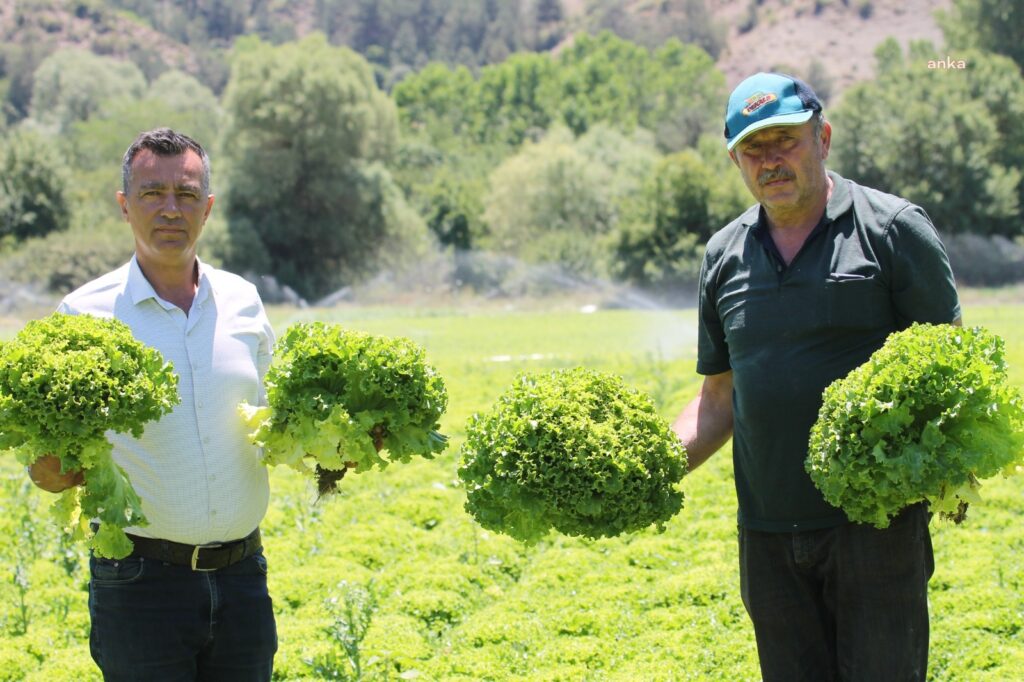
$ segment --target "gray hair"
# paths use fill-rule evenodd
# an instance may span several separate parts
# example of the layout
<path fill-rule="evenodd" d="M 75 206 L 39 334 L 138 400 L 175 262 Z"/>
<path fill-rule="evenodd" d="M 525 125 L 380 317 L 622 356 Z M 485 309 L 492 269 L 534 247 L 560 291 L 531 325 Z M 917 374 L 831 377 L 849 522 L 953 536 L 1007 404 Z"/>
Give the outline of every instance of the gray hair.
<path fill-rule="evenodd" d="M 210 191 L 211 169 L 208 155 L 201 145 L 191 137 L 174 131 L 169 128 L 159 128 L 139 134 L 124 154 L 122 166 L 122 177 L 123 191 L 127 194 L 130 183 L 131 170 L 132 162 L 139 152 L 145 149 L 159 156 L 179 156 L 189 150 L 194 151 L 200 158 L 203 166 L 202 183 L 201 189 L 202 193 L 208 195 Z"/>
<path fill-rule="evenodd" d="M 823 111 L 819 110 L 814 112 L 811 120 L 814 122 L 814 133 L 815 139 L 820 139 L 822 131 L 824 127 L 825 121 Z"/>

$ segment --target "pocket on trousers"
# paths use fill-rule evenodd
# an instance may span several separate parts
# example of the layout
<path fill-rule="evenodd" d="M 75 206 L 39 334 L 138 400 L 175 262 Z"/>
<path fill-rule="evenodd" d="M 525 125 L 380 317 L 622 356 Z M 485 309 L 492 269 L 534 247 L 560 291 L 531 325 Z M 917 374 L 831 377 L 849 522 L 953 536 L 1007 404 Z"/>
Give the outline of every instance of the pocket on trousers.
<path fill-rule="evenodd" d="M 142 578 L 145 568 L 145 560 L 140 557 L 132 557 L 118 560 L 94 557 L 90 559 L 90 573 L 92 581 L 96 584 L 105 585 L 129 584 Z"/>

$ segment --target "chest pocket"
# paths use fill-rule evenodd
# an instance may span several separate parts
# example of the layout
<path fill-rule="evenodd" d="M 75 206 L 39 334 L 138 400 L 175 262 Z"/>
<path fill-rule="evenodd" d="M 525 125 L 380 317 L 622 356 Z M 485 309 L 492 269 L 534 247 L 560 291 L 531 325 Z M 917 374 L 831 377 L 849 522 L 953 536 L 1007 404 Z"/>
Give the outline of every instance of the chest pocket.
<path fill-rule="evenodd" d="M 825 282 L 825 302 L 829 326 L 835 328 L 860 329 L 891 325 L 894 320 L 892 306 L 888 290 L 878 278 L 873 276 L 837 276 L 833 275 Z"/>

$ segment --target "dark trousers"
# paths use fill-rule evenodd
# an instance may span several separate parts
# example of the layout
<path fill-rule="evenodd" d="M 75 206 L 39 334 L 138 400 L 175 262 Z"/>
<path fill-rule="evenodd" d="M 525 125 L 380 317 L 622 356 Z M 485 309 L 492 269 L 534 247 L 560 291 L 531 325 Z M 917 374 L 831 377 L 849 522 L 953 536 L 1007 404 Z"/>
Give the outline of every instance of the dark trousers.
<path fill-rule="evenodd" d="M 765 682 L 822 682 L 840 680 L 847 682 L 914 682 L 926 680 L 929 630 L 927 584 L 934 567 L 927 508 L 919 503 L 900 513 L 886 530 L 852 523 L 829 529 L 794 533 L 766 533 L 740 528 L 739 547 L 742 598 L 754 626 L 762 674 Z"/>
<path fill-rule="evenodd" d="M 140 557 L 117 560 L 90 558 L 89 606 L 91 619 L 90 649 L 107 682 L 135 681 L 160 682 L 253 682 L 270 680 L 277 643 L 276 627 L 266 581 L 267 563 L 261 552 L 235 564 L 213 572 L 195 572 L 187 568 Z"/>

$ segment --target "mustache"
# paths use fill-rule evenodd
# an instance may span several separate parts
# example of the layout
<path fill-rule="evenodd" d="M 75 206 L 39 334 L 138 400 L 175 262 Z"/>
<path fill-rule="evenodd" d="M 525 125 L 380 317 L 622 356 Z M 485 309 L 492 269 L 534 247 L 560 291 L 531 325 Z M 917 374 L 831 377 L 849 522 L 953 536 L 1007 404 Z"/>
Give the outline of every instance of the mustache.
<path fill-rule="evenodd" d="M 778 169 L 764 172 L 758 176 L 758 183 L 762 186 L 768 183 L 780 180 L 790 180 L 795 179 L 795 175 L 787 169 L 780 168 Z"/>

